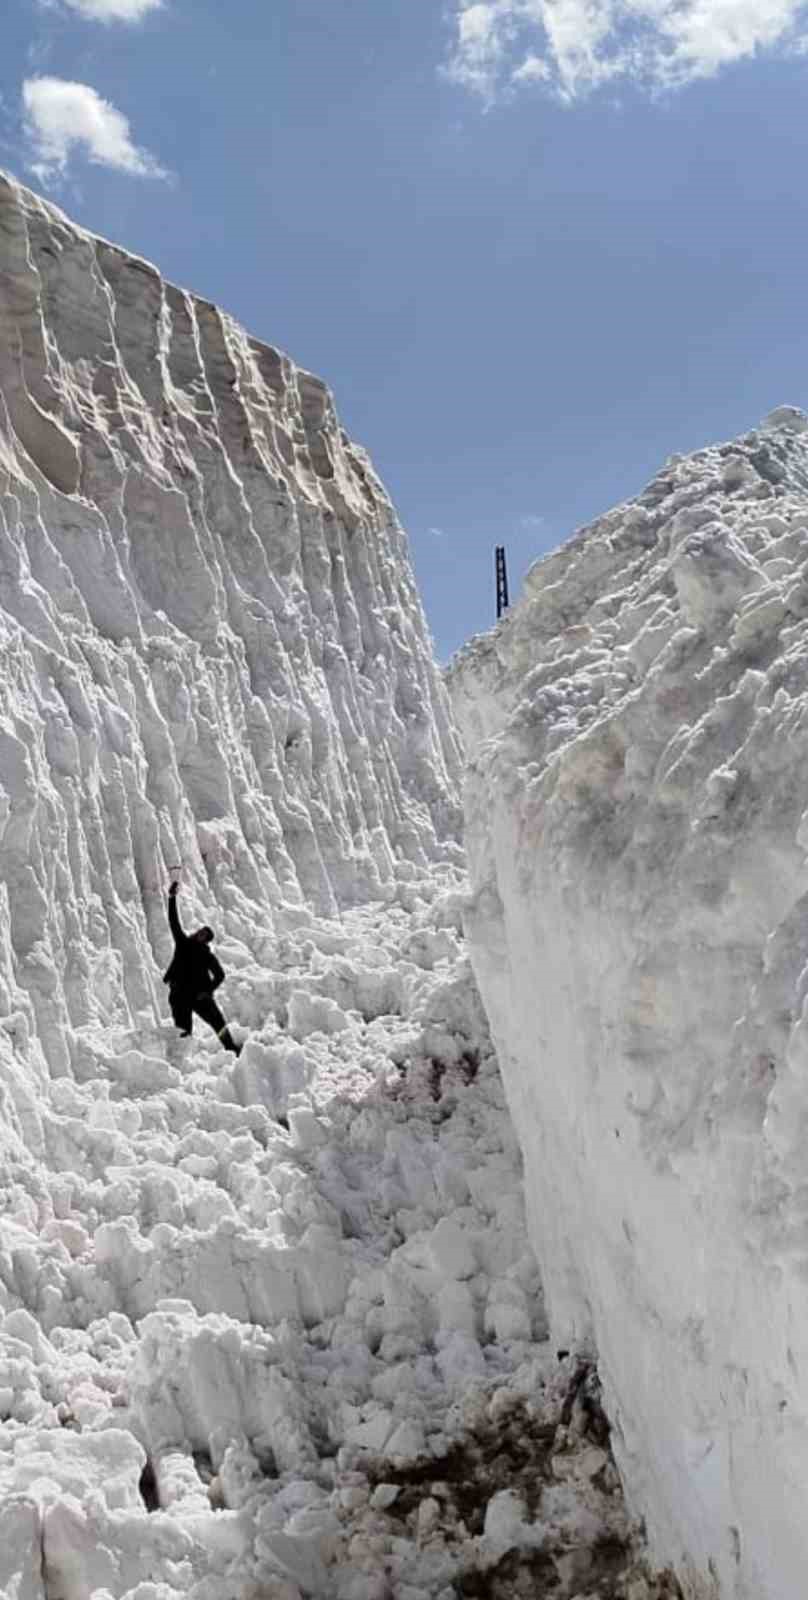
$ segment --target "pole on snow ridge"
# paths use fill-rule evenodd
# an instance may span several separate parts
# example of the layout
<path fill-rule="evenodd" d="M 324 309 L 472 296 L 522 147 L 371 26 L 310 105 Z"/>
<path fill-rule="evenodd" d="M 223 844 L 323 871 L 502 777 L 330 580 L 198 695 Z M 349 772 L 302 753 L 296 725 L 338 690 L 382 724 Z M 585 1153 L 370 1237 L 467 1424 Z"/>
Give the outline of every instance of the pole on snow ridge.
<path fill-rule="evenodd" d="M 509 605 L 507 571 L 506 567 L 505 546 L 496 546 L 495 551 L 496 595 L 496 611 L 498 621 Z"/>

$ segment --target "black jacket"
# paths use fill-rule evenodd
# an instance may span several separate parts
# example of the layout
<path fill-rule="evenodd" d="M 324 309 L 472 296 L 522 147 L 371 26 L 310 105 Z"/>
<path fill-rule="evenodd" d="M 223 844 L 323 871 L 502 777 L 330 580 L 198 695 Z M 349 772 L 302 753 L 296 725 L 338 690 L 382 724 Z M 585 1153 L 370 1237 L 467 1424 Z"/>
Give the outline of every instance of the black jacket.
<path fill-rule="evenodd" d="M 176 897 L 171 895 L 168 902 L 168 913 L 169 923 L 175 942 L 174 956 L 162 979 L 170 988 L 186 992 L 194 997 L 203 992 L 211 993 L 221 985 L 225 976 L 222 966 L 211 950 L 209 944 L 197 941 L 185 934 L 180 923 L 176 905 Z"/>

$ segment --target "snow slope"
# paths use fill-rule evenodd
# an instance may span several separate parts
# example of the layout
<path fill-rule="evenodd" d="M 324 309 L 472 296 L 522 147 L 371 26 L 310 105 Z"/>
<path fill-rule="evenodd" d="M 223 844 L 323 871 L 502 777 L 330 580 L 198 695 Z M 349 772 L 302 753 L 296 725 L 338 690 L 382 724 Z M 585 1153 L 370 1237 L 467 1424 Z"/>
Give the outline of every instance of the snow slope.
<path fill-rule="evenodd" d="M 633 1505 L 646 1515 L 653 1552 L 684 1576 L 686 1593 L 746 1600 L 798 1600 L 808 1567 L 805 1485 L 808 1480 L 808 1014 L 805 1009 L 808 954 L 808 417 L 785 406 L 736 442 L 670 460 L 641 496 L 595 522 L 530 571 L 522 600 L 492 634 L 471 643 L 453 665 L 453 696 L 469 755 L 465 811 L 474 903 L 467 923 L 472 954 L 526 1159 L 527 1202 L 555 1339 L 594 1338 L 620 1465 Z"/>
<path fill-rule="evenodd" d="M 0 1589 L 3 1600 L 437 1600 L 543 1591 L 566 1600 L 664 1600 L 674 1587 L 645 1573 L 614 1469 L 596 1376 L 584 1357 L 548 1346 L 538 1274 L 524 1224 L 520 1154 L 460 932 L 459 750 L 396 517 L 365 456 L 341 432 L 326 388 L 209 305 L 163 283 L 153 268 L 87 235 L 13 181 L 0 179 Z M 160 975 L 170 953 L 164 890 L 182 862 L 182 918 L 211 921 L 228 976 L 222 1004 L 245 1048 L 236 1061 L 204 1027 L 183 1042 L 170 1024 Z"/>
<path fill-rule="evenodd" d="M 89 1040 L 81 1072 L 55 1081 L 35 1102 L 40 1144 L 19 1134 L 0 1235 L 6 1308 L 0 1335 L 0 1591 L 11 1600 L 425 1600 L 531 1593 L 539 1577 L 556 1600 L 582 1595 L 662 1600 L 674 1591 L 643 1576 L 588 1368 L 573 1355 L 560 1361 L 546 1342 L 538 1276 L 525 1229 L 519 1156 L 490 1042 L 458 932 L 460 897 L 450 878 L 419 883 L 413 907 L 357 907 L 340 922 L 312 918 L 282 941 L 274 968 L 257 975 L 254 1011 L 272 986 L 273 1006 L 235 1064 L 212 1038 L 187 1043 L 113 1029 Z"/>

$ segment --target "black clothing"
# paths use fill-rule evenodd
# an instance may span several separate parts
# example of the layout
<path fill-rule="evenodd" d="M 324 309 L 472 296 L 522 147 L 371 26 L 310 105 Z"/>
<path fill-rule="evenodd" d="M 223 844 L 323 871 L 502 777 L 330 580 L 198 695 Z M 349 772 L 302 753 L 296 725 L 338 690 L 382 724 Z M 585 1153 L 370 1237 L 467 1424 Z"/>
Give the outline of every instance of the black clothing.
<path fill-rule="evenodd" d="M 221 1040 L 225 1048 L 240 1055 L 240 1048 L 233 1040 L 223 1015 L 211 993 L 201 992 L 194 997 L 184 996 L 180 990 L 173 988 L 169 992 L 169 1002 L 174 1022 L 184 1036 L 191 1035 L 194 1014 L 198 1016 L 210 1026 Z"/>
<path fill-rule="evenodd" d="M 220 963 L 208 945 L 185 934 L 180 923 L 176 905 L 176 896 L 170 894 L 168 902 L 168 920 L 175 942 L 174 955 L 163 979 L 172 989 L 177 988 L 194 996 L 201 991 L 211 993 L 222 984 L 225 975 Z"/>
<path fill-rule="evenodd" d="M 193 1014 L 197 1015 L 215 1031 L 225 1048 L 239 1055 L 241 1048 L 232 1038 L 222 1013 L 213 998 L 213 991 L 221 985 L 225 975 L 220 963 L 206 942 L 199 941 L 185 934 L 179 921 L 175 895 L 170 895 L 168 909 L 169 922 L 175 941 L 174 955 L 163 979 L 169 986 L 169 1003 L 174 1023 L 186 1036 L 191 1033 Z"/>

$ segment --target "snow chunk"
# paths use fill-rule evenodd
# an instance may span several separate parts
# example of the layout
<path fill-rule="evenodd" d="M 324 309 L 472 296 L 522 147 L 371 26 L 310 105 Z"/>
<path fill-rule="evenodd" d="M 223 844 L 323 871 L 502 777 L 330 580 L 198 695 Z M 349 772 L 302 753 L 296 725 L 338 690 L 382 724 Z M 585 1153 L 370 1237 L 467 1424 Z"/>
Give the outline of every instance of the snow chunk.
<path fill-rule="evenodd" d="M 463 1230 L 449 1218 L 442 1217 L 425 1243 L 431 1266 L 437 1272 L 451 1279 L 462 1279 L 472 1277 L 477 1270 L 474 1254 L 469 1241 Z"/>

